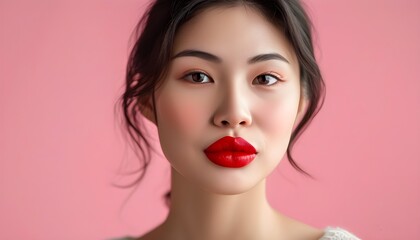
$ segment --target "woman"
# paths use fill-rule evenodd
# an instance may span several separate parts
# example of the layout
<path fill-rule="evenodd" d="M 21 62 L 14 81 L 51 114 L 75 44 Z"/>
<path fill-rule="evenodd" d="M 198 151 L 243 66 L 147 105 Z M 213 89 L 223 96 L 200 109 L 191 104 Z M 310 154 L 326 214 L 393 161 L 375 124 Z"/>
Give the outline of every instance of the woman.
<path fill-rule="evenodd" d="M 167 219 L 161 224 L 138 239 L 146 240 L 153 239 L 201 239 L 271 239 L 359 239 L 343 229 L 335 228 L 317 229 L 283 215 L 270 206 L 265 195 L 266 178 L 276 167 L 286 152 L 291 164 L 298 170 L 305 173 L 293 160 L 291 149 L 297 138 L 306 127 L 322 105 L 324 84 L 313 53 L 310 22 L 298 0 L 268 0 L 264 1 L 230 0 L 199 0 L 179 1 L 157 0 L 150 8 L 139 24 L 140 35 L 132 51 L 127 68 L 126 91 L 121 98 L 128 130 L 142 153 L 145 169 L 149 161 L 150 145 L 135 117 L 140 114 L 156 125 L 163 153 L 171 165 L 171 182 L 170 209 Z"/>

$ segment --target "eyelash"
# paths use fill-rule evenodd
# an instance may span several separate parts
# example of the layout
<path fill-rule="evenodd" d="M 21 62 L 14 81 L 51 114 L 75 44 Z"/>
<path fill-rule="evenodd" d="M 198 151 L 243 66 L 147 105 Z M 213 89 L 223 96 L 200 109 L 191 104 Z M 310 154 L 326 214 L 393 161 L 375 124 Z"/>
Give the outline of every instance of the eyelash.
<path fill-rule="evenodd" d="M 201 71 L 194 71 L 190 72 L 186 74 L 181 78 L 184 79 L 192 83 L 199 84 L 205 83 L 214 82 L 212 78 L 206 73 Z M 194 74 L 198 74 L 206 76 L 209 80 L 208 82 L 199 82 L 192 80 L 194 79 L 189 79 L 187 78 L 193 75 Z"/>
<path fill-rule="evenodd" d="M 202 84 L 207 83 L 214 82 L 214 81 L 207 73 L 200 71 L 193 71 L 184 75 L 182 78 L 192 83 L 197 84 Z M 268 84 L 259 84 L 262 85 L 267 86 L 271 86 L 276 84 L 281 81 L 283 81 L 283 79 L 282 77 L 278 77 L 277 74 L 274 74 L 270 72 L 262 74 L 261 74 L 254 78 L 252 82 L 254 85 L 255 80 L 259 77 L 264 76 L 274 78 L 276 81 L 274 83 Z M 197 74 L 204 75 L 204 76 L 209 79 L 205 82 L 200 82 L 192 80 L 194 79 L 189 79 L 187 78 L 192 77 L 193 74 Z"/>
<path fill-rule="evenodd" d="M 277 74 L 269 73 L 263 73 L 265 74 L 261 74 L 256 77 L 252 82 L 254 85 L 254 81 L 259 77 L 263 76 L 270 77 L 275 79 L 275 82 L 270 84 L 260 84 L 266 86 L 271 86 L 276 84 L 281 81 L 282 81 L 282 78 L 277 76 L 275 75 Z"/>

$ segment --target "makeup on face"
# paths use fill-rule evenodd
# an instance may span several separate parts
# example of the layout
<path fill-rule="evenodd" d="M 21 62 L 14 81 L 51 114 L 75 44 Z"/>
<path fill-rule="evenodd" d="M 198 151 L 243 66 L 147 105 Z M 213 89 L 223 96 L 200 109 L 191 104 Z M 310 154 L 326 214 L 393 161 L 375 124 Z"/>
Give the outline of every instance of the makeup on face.
<path fill-rule="evenodd" d="M 177 33 L 173 47 L 173 56 L 166 77 L 155 93 L 156 116 L 159 121 L 157 128 L 161 147 L 172 168 L 188 181 L 215 193 L 237 194 L 249 190 L 273 171 L 286 153 L 298 110 L 300 95 L 299 66 L 292 48 L 283 32 L 265 19 L 259 12 L 238 6 L 234 7 L 209 9 L 201 13 L 181 27 Z"/>
<path fill-rule="evenodd" d="M 255 148 L 249 143 L 241 137 L 236 137 L 226 136 L 213 143 L 208 147 L 204 151 L 204 152 L 209 160 L 217 165 L 224 167 L 231 168 L 240 168 L 245 166 L 249 164 L 253 161 L 256 156 L 257 152 Z"/>

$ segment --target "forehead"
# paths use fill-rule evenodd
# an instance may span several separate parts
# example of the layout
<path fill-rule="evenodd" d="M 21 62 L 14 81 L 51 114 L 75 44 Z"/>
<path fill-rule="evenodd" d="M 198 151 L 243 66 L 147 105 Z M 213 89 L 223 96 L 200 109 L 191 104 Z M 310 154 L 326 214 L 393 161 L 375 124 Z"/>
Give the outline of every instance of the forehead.
<path fill-rule="evenodd" d="M 222 6 L 212 7 L 199 12 L 198 14 L 179 28 L 175 37 L 173 54 L 186 49 L 196 49 L 210 52 L 224 59 L 235 58 L 230 60 L 240 61 L 259 54 L 264 53 L 276 52 L 284 56 L 292 63 L 296 63 L 296 57 L 292 48 L 281 28 L 268 21 L 266 17 L 257 9 L 243 5 L 235 6 Z"/>

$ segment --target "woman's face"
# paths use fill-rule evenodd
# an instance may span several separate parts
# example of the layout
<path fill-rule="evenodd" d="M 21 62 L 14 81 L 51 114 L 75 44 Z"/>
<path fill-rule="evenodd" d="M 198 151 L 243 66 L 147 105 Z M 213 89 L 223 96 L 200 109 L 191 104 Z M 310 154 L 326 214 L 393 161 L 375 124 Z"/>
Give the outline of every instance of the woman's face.
<path fill-rule="evenodd" d="M 188 181 L 209 191 L 221 194 L 236 194 L 247 191 L 269 175 L 276 167 L 286 152 L 299 109 L 300 98 L 299 69 L 297 60 L 293 50 L 282 32 L 269 22 L 256 10 L 242 6 L 235 7 L 218 7 L 205 10 L 181 27 L 177 33 L 168 74 L 155 94 L 157 125 L 161 146 L 166 157 L 174 169 Z M 242 137 L 257 150 L 256 158 L 246 166 L 235 168 L 219 166 L 210 161 L 204 152 L 207 147 L 225 136 Z"/>

